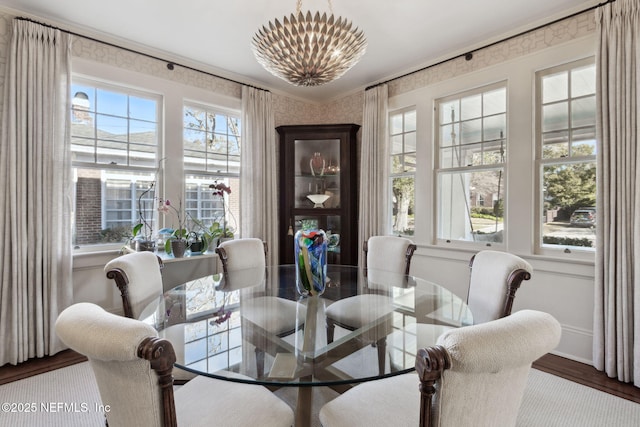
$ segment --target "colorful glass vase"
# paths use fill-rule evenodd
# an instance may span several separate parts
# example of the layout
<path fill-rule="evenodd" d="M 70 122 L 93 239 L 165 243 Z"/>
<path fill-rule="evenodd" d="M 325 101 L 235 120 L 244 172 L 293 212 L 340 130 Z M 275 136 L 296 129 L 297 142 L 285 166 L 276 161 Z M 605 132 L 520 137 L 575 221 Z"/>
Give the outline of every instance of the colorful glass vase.
<path fill-rule="evenodd" d="M 298 292 L 304 296 L 318 296 L 324 293 L 326 286 L 327 252 L 328 240 L 324 230 L 299 230 L 294 237 L 295 264 L 296 266 L 296 287 Z"/>

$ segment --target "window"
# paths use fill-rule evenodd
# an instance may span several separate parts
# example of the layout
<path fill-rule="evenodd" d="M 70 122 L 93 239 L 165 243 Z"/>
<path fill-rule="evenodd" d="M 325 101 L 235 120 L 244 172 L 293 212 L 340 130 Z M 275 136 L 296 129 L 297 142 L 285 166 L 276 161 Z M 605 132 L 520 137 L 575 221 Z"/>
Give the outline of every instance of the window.
<path fill-rule="evenodd" d="M 234 232 L 239 229 L 239 186 L 241 135 L 241 122 L 238 115 L 207 106 L 192 104 L 184 104 L 183 141 L 186 194 L 186 209 L 191 218 L 198 218 L 207 228 L 215 222 Z M 227 195 L 224 203 L 218 198 L 212 197 L 212 191 L 208 186 L 216 182 L 223 182 L 233 190 Z"/>
<path fill-rule="evenodd" d="M 436 100 L 437 133 L 436 139 L 437 225 L 437 238 L 446 241 L 492 242 L 503 243 L 503 237 L 505 188 L 504 173 L 507 145 L 506 83 L 499 83 L 461 94 Z"/>
<path fill-rule="evenodd" d="M 158 161 L 158 150 L 161 138 L 160 107 L 162 98 L 157 95 L 74 77 L 72 85 L 73 99 L 71 113 L 71 146 L 73 170 L 75 180 L 74 246 L 124 242 L 130 235 L 132 227 L 138 220 L 140 212 L 146 212 L 147 218 L 155 218 L 154 195 Z"/>
<path fill-rule="evenodd" d="M 537 102 L 536 126 L 538 171 L 540 179 L 539 204 L 542 220 L 540 229 L 541 247 L 561 247 L 595 248 L 596 154 L 595 126 L 596 116 L 596 85 L 594 60 L 589 58 L 538 72 L 536 76 Z"/>
<path fill-rule="evenodd" d="M 390 115 L 390 180 L 392 208 L 392 234 L 399 235 L 413 235 L 415 230 L 414 211 L 415 189 L 416 153 L 416 109 L 399 112 L 395 112 Z"/>

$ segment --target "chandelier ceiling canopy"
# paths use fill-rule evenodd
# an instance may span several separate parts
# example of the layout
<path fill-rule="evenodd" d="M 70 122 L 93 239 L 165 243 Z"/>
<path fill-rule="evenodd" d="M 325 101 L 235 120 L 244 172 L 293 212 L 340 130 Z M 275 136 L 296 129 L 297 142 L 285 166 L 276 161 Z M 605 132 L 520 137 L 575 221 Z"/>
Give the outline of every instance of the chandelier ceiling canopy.
<path fill-rule="evenodd" d="M 342 17 L 334 18 L 333 12 L 327 17 L 326 13 L 312 15 L 309 10 L 306 15 L 301 12 L 301 0 L 298 0 L 296 14 L 291 14 L 289 18 L 285 16 L 282 23 L 276 19 L 259 29 L 252 39 L 252 48 L 257 61 L 270 73 L 296 86 L 318 86 L 332 81 L 338 78 L 355 65 L 366 51 L 366 40 L 363 33 Z"/>

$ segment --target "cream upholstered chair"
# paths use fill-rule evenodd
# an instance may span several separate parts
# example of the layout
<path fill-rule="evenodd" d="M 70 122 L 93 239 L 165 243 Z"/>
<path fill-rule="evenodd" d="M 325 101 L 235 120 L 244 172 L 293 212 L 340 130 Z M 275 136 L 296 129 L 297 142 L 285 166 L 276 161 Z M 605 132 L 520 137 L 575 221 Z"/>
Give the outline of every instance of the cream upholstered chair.
<path fill-rule="evenodd" d="M 371 236 L 363 245 L 365 268 L 370 268 L 383 271 L 388 271 L 409 274 L 412 257 L 416 249 L 416 245 L 409 239 L 396 236 Z"/>
<path fill-rule="evenodd" d="M 295 332 L 304 324 L 296 319 L 303 319 L 306 311 L 306 307 L 297 307 L 296 302 L 283 298 L 272 296 L 259 296 L 249 299 L 243 299 L 241 309 L 242 317 L 257 325 L 262 325 L 268 333 L 283 337 Z M 266 259 L 268 248 L 267 243 L 257 238 L 244 238 L 222 242 L 216 250 L 221 262 L 225 276 L 232 280 L 234 279 L 234 274 L 242 271 L 254 273 L 261 269 L 263 273 L 266 267 Z M 256 345 L 255 352 L 256 356 L 258 377 L 262 377 L 264 373 L 264 363 L 265 349 L 258 343 L 253 343 Z M 295 315 L 298 309 L 298 316 Z"/>
<path fill-rule="evenodd" d="M 516 292 L 524 280 L 529 280 L 533 271 L 532 266 L 527 262 L 518 256 L 505 252 L 485 250 L 479 252 L 472 257 L 469 265 L 471 271 L 467 303 L 473 315 L 474 325 L 507 316 L 511 313 Z"/>
<path fill-rule="evenodd" d="M 509 253 L 497 251 L 486 250 L 479 252 L 472 256 L 469 263 L 470 271 L 467 304 L 473 316 L 473 324 L 479 324 L 498 319 L 510 315 L 516 292 L 524 280 L 529 280 L 533 271 L 532 266 L 520 257 Z M 407 325 L 404 329 L 413 332 L 417 339 L 419 348 L 433 345 L 440 334 L 452 327 L 445 324 L 438 324 L 437 310 L 433 315 L 428 315 L 436 324 L 426 323 L 419 323 Z"/>
<path fill-rule="evenodd" d="M 111 408 L 105 415 L 109 425 L 122 427 L 155 426 L 208 426 L 212 425 L 239 426 L 258 425 L 263 426 L 284 427 L 293 426 L 293 413 L 289 406 L 262 386 L 220 380 L 198 376 L 173 393 L 172 367 L 176 355 L 170 342 L 159 338 L 153 327 L 139 320 L 114 315 L 91 303 L 78 303 L 67 308 L 59 316 L 56 323 L 56 331 L 61 340 L 70 348 L 88 357 L 95 376 L 103 403 Z"/>
<path fill-rule="evenodd" d="M 380 318 L 390 314 L 393 310 L 389 293 L 390 286 L 386 285 L 381 281 L 378 287 L 373 285 L 376 281 L 367 281 L 372 284 L 362 294 L 336 301 L 328 306 L 326 310 L 327 328 L 327 339 L 329 343 L 333 341 L 336 325 L 349 330 L 355 330 Z M 409 239 L 395 236 L 373 236 L 363 243 L 364 259 L 364 268 L 378 271 L 409 275 L 411 260 L 417 246 Z M 385 369 L 386 347 L 386 337 L 377 340 L 376 345 L 378 352 L 379 372 L 383 373 Z M 364 312 L 360 308 L 366 300 L 365 306 L 373 308 Z"/>
<path fill-rule="evenodd" d="M 125 317 L 138 319 L 145 307 L 160 296 L 163 292 L 161 269 L 163 265 L 161 259 L 151 252 L 142 251 L 126 254 L 115 258 L 106 264 L 104 268 L 107 278 L 114 280 L 121 294 Z"/>
<path fill-rule="evenodd" d="M 350 427 L 354 425 L 468 427 L 515 426 L 516 420 L 532 362 L 555 348 L 559 341 L 561 333 L 560 323 L 549 314 L 531 310 L 524 310 L 507 317 L 481 324 L 449 330 L 440 336 L 436 346 L 420 350 L 416 358 L 416 372 L 360 384 L 325 405 L 320 412 L 320 419 L 323 427 Z"/>
<path fill-rule="evenodd" d="M 139 319 L 144 309 L 163 294 L 163 287 L 161 271 L 163 264 L 161 259 L 151 252 L 144 251 L 126 254 L 116 258 L 107 263 L 104 268 L 107 277 L 114 280 L 121 294 L 125 317 Z M 195 377 L 193 373 L 178 368 L 174 368 L 173 374 L 177 383 L 183 383 Z"/>
<path fill-rule="evenodd" d="M 265 268 L 268 249 L 267 243 L 257 238 L 243 238 L 224 241 L 216 248 L 216 252 L 220 260 L 225 274 L 231 271 L 243 269 L 260 267 Z"/>

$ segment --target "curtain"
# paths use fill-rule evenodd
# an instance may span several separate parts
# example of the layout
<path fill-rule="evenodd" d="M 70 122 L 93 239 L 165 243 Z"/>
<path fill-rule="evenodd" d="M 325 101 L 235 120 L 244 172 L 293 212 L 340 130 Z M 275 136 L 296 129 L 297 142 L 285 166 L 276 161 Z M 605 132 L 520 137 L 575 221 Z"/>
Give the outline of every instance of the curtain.
<path fill-rule="evenodd" d="M 277 210 L 278 198 L 276 152 L 274 116 L 271 93 L 260 89 L 243 86 L 242 91 L 242 118 L 243 136 L 241 154 L 240 188 L 241 192 L 240 197 L 241 236 L 260 238 L 268 243 L 267 264 L 271 265 L 277 263 L 279 246 L 278 241 L 278 225 Z"/>
<path fill-rule="evenodd" d="M 70 149 L 67 143 L 70 81 L 70 37 L 59 31 L 26 21 L 14 19 L 6 71 L 0 154 L 0 187 L 4 200 L 0 213 L 2 248 L 0 260 L 0 366 L 7 363 L 16 364 L 31 358 L 54 354 L 64 348 L 56 336 L 54 328 L 58 313 L 72 303 L 71 202 L 70 186 L 71 182 Z"/>
<path fill-rule="evenodd" d="M 389 206 L 388 199 L 389 151 L 387 143 L 388 113 L 388 86 L 384 84 L 371 89 L 365 92 L 361 147 L 359 191 L 359 248 L 370 236 L 387 234 L 389 221 Z M 363 265 L 363 251 L 359 250 L 358 265 Z"/>
<path fill-rule="evenodd" d="M 596 60 L 597 74 L 597 123 L 598 157 L 596 282 L 594 324 L 594 345 L 593 352 L 594 366 L 611 377 L 640 386 L 640 170 L 638 166 L 640 158 L 638 131 L 640 113 L 638 109 L 640 78 L 638 72 L 640 65 L 640 3 L 636 0 L 618 0 L 596 10 L 597 31 L 599 35 Z"/>

